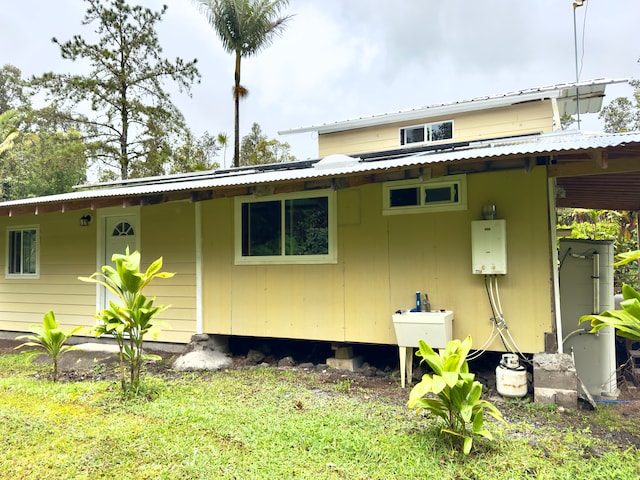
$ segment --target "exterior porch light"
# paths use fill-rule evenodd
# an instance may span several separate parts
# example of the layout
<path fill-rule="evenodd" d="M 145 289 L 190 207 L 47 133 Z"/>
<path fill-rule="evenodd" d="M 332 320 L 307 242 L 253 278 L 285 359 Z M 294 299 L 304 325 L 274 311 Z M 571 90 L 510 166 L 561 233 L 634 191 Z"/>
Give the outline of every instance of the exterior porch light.
<path fill-rule="evenodd" d="M 85 227 L 89 226 L 90 223 L 92 219 L 92 215 L 88 214 L 81 217 L 80 218 L 80 226 Z"/>

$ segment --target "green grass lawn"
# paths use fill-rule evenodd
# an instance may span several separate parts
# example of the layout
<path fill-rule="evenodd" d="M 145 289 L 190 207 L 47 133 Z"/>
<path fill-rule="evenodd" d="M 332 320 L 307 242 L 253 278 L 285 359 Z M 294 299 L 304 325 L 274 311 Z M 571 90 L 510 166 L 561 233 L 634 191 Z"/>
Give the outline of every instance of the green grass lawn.
<path fill-rule="evenodd" d="M 0 355 L 0 479 L 370 479 L 632 479 L 640 477 L 640 457 L 635 447 L 615 444 L 604 435 L 594 435 L 594 429 L 613 432 L 621 428 L 640 431 L 638 418 L 619 419 L 610 407 L 585 419 L 574 411 L 571 422 L 564 422 L 560 411 L 511 402 L 507 408 L 516 414 L 507 426 L 490 423 L 496 441 L 475 441 L 473 451 L 466 457 L 450 446 L 439 434 L 440 424 L 434 419 L 416 416 L 401 402 L 343 382 L 320 383 L 316 374 L 277 369 L 272 367 L 205 373 L 161 376 L 145 375 L 144 384 L 151 396 L 123 401 L 116 381 L 86 381 L 53 383 L 46 379 L 48 368 L 31 362 L 28 355 Z M 540 418 L 548 420 L 549 425 L 540 424 Z"/>

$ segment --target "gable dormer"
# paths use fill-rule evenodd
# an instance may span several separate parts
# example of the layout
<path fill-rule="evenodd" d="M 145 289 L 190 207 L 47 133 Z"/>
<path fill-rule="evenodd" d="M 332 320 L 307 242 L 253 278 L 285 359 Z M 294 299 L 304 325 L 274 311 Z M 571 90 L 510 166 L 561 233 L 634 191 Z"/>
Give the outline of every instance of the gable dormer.
<path fill-rule="evenodd" d="M 560 119 L 564 116 L 575 115 L 579 109 L 581 114 L 598 112 L 601 108 L 606 85 L 627 80 L 599 80 L 537 88 L 449 103 L 436 105 L 289 130 L 279 134 L 301 133 L 314 131 L 318 133 L 318 152 L 320 158 L 334 154 L 344 154 L 354 156 L 370 153 L 412 149 L 446 147 L 450 145 L 485 140 L 548 133 L 561 129 Z"/>

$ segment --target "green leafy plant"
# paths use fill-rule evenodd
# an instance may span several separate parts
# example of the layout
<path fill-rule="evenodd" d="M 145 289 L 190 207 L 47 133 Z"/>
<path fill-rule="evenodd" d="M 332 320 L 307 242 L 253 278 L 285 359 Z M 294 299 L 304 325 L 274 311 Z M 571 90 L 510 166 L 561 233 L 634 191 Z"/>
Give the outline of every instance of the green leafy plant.
<path fill-rule="evenodd" d="M 580 317 L 579 322 L 591 321 L 591 328 L 590 333 L 595 333 L 604 328 L 610 326 L 615 328 L 618 335 L 635 341 L 640 341 L 640 293 L 629 285 L 624 284 L 622 288 L 623 301 L 620 302 L 621 310 L 610 310 L 597 314 L 584 315 Z"/>
<path fill-rule="evenodd" d="M 418 413 L 425 410 L 441 418 L 447 425 L 440 430 L 462 440 L 463 454 L 470 454 L 474 436 L 481 436 L 491 440 L 493 438 L 490 432 L 484 428 L 484 411 L 503 422 L 502 414 L 493 404 L 480 398 L 482 393 L 482 384 L 475 380 L 475 374 L 469 373 L 466 357 L 473 343 L 469 335 L 463 342 L 457 339 L 448 342 L 447 346 L 438 354 L 424 341 L 420 340 L 417 355 L 433 369 L 433 373 L 423 375 L 422 379 L 411 391 L 407 406 Z M 467 429 L 470 423 L 471 429 Z"/>
<path fill-rule="evenodd" d="M 608 326 L 615 327 L 617 335 L 636 341 L 640 341 L 640 293 L 627 283 L 622 286 L 622 292 L 623 300 L 620 302 L 621 310 L 610 310 L 597 314 L 584 315 L 580 317 L 579 322 L 591 321 L 591 328 L 590 333 L 595 333 Z M 617 267 L 636 260 L 640 258 L 640 251 L 633 251 L 616 255 L 620 260 L 613 264 Z"/>
<path fill-rule="evenodd" d="M 95 335 L 111 334 L 118 344 L 120 361 L 120 379 L 123 392 L 137 392 L 140 387 L 142 366 L 145 361 L 161 359 L 157 356 L 145 354 L 143 348 L 144 337 L 154 326 L 153 319 L 168 307 L 164 305 L 154 306 L 155 298 L 146 298 L 141 291 L 155 278 L 172 278 L 174 273 L 160 272 L 163 262 L 162 257 L 158 258 L 144 272 L 140 270 L 140 254 L 137 250 L 130 254 L 127 247 L 125 254 L 113 254 L 112 259 L 116 268 L 109 265 L 102 266 L 101 272 L 96 272 L 89 277 L 78 277 L 83 281 L 97 283 L 103 286 L 117 297 L 120 303 L 109 301 L 109 307 L 98 312 L 96 318 L 100 321 L 94 331 Z M 125 377 L 125 361 L 129 366 L 129 382 Z"/>
<path fill-rule="evenodd" d="M 0 153 L 1 153 L 12 148 L 13 142 L 18 135 L 18 132 L 14 124 L 17 111 L 13 110 L 7 110 L 7 111 L 0 113 Z"/>
<path fill-rule="evenodd" d="M 44 351 L 39 354 L 45 354 L 51 358 L 53 365 L 52 379 L 55 383 L 58 378 L 58 362 L 61 356 L 66 352 L 73 349 L 73 347 L 65 344 L 68 339 L 84 327 L 80 326 L 68 331 L 64 331 L 60 329 L 58 321 L 56 320 L 54 312 L 51 310 L 43 316 L 43 325 L 39 326 L 35 325 L 31 327 L 32 335 L 24 335 L 16 337 L 18 339 L 27 339 L 28 341 L 15 347 L 17 349 L 27 346 L 37 347 Z"/>
<path fill-rule="evenodd" d="M 345 379 L 336 383 L 335 386 L 336 390 L 341 393 L 347 393 L 351 391 L 352 385 L 352 380 L 350 379 Z"/>

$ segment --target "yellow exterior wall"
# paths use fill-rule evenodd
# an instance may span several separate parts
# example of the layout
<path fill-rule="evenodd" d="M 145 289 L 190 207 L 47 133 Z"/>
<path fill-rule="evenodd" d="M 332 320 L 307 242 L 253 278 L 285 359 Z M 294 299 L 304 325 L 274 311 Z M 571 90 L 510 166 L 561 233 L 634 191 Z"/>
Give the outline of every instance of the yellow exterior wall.
<path fill-rule="evenodd" d="M 547 133 L 553 130 L 551 101 L 537 101 L 516 106 L 464 113 L 450 116 L 428 118 L 340 132 L 318 135 L 319 158 L 332 154 L 343 154 L 350 155 L 403 148 L 399 143 L 399 129 L 403 127 L 447 120 L 454 120 L 453 139 L 440 142 L 435 142 L 431 144 L 441 143 L 462 142 L 535 133 Z M 406 148 L 419 146 L 424 144 L 413 144 L 403 146 Z"/>
<path fill-rule="evenodd" d="M 175 272 L 174 278 L 166 279 L 155 279 L 144 292 L 147 297 L 156 296 L 156 304 L 171 305 L 159 316 L 161 332 L 155 340 L 170 342 L 188 342 L 196 330 L 196 251 L 195 228 L 195 205 L 187 202 L 176 202 L 149 206 L 141 208 L 141 242 L 142 266 L 146 269 L 151 262 L 162 256 L 164 261 L 162 271 Z"/>
<path fill-rule="evenodd" d="M 549 260 L 550 252 L 547 215 L 546 176 L 543 168 L 538 168 L 528 174 L 515 170 L 497 173 L 468 175 L 468 211 L 446 212 L 420 215 L 399 215 L 389 217 L 390 284 L 391 310 L 411 307 L 417 290 L 428 293 L 433 309 L 453 310 L 455 317 L 453 328 L 454 336 L 459 339 L 471 334 L 475 346 L 480 346 L 489 338 L 491 330 L 491 311 L 484 284 L 484 276 L 471 274 L 471 221 L 481 219 L 481 205 L 492 203 L 498 208 L 496 218 L 506 219 L 507 231 L 507 274 L 499 277 L 499 291 L 506 322 L 521 351 L 536 352 L 544 350 L 544 332 L 552 331 L 551 280 Z M 503 350 L 501 342 L 497 339 L 488 347 L 492 350 Z"/>
<path fill-rule="evenodd" d="M 396 343 L 391 315 L 396 309 L 411 308 L 417 290 L 428 293 L 434 309 L 449 309 L 455 311 L 454 336 L 461 337 L 472 334 L 476 346 L 482 345 L 491 333 L 491 313 L 482 276 L 471 274 L 471 221 L 480 219 L 481 206 L 487 203 L 497 204 L 497 217 L 507 219 L 508 274 L 500 279 L 500 294 L 505 317 L 519 348 L 526 352 L 536 352 L 544 349 L 544 332 L 552 330 L 550 273 L 546 186 L 546 173 L 541 167 L 527 174 L 519 170 L 468 175 L 468 211 L 382 216 L 382 184 L 374 184 L 338 191 L 338 263 L 326 265 L 281 265 L 259 266 L 233 264 L 233 199 L 222 199 L 203 202 L 204 328 L 206 333 L 390 344 Z M 489 347 L 495 350 L 504 349 L 498 340 Z"/>
<path fill-rule="evenodd" d="M 57 319 L 65 326 L 93 325 L 95 309 L 95 286 L 78 280 L 77 276 L 87 276 L 95 271 L 96 247 L 95 237 L 96 233 L 95 221 L 87 227 L 79 227 L 79 217 L 89 212 L 83 211 L 76 211 L 69 213 L 64 213 L 7 217 L 0 219 L 0 304 L 0 330 L 21 331 L 28 331 L 30 325 L 41 324 L 43 316 L 48 310 L 53 309 Z M 40 261 L 40 274 L 38 279 L 6 279 L 7 227 L 30 226 L 39 226 Z M 90 334 L 88 329 L 80 333 Z"/>
<path fill-rule="evenodd" d="M 233 198 L 224 198 L 201 202 L 202 235 L 203 277 L 202 281 L 203 291 L 204 331 L 208 333 L 231 334 L 231 308 L 232 280 L 234 255 L 233 246 L 233 230 L 234 202 Z"/>
<path fill-rule="evenodd" d="M 500 298 L 511 333 L 522 352 L 538 352 L 544 349 L 544 332 L 552 331 L 551 274 L 547 200 L 547 177 L 544 168 L 538 166 L 528 173 L 518 170 L 472 174 L 467 177 L 468 210 L 462 211 L 382 216 L 382 183 L 372 184 L 337 191 L 338 237 L 338 261 L 334 264 L 308 265 L 234 265 L 234 199 L 222 198 L 201 202 L 203 278 L 203 319 L 204 333 L 368 343 L 395 344 L 395 335 L 391 315 L 395 310 L 412 308 L 416 290 L 428 293 L 433 308 L 454 310 L 454 337 L 472 336 L 478 348 L 491 334 L 491 313 L 482 276 L 471 274 L 471 221 L 479 219 L 482 205 L 490 203 L 497 205 L 497 217 L 507 220 L 508 273 L 500 279 Z M 78 281 L 77 277 L 91 274 L 97 269 L 96 222 L 80 228 L 79 217 L 87 212 L 73 212 L 0 219 L 0 243 L 6 253 L 6 226 L 40 225 L 40 279 L 28 280 L 0 279 L 0 330 L 26 331 L 29 325 L 40 322 L 45 311 L 53 308 L 63 325 L 94 325 L 96 286 Z M 160 317 L 167 323 L 157 341 L 187 342 L 196 329 L 196 205 L 188 202 L 174 202 L 140 208 L 140 238 L 143 267 L 163 255 L 165 271 L 177 272 L 173 279 L 158 279 L 145 293 L 157 297 L 157 302 L 173 306 Z M 500 351 L 503 345 L 497 339 L 488 348 Z M 0 255 L 0 262 L 4 271 L 5 255 Z"/>
<path fill-rule="evenodd" d="M 97 265 L 97 212 L 75 211 L 67 213 L 53 213 L 0 219 L 0 247 L 3 253 L 0 257 L 2 272 L 0 276 L 0 330 L 28 332 L 30 325 L 41 323 L 44 313 L 52 308 L 63 327 L 82 325 L 88 327 L 80 335 L 92 336 L 91 328 L 95 324 L 96 300 L 96 285 L 78 280 L 78 276 L 89 276 L 102 265 Z M 157 296 L 157 304 L 173 305 L 158 318 L 165 323 L 157 341 L 187 342 L 195 330 L 195 254 L 194 205 L 186 203 L 173 203 L 141 208 L 141 249 L 143 269 L 160 256 L 164 257 L 164 270 L 177 273 L 173 279 L 158 279 L 151 284 L 145 292 L 148 297 Z M 7 227 L 24 226 L 35 225 L 39 226 L 40 260 L 40 276 L 35 279 L 5 279 L 7 242 Z M 79 227 L 79 217 L 90 212 L 94 219 L 88 227 Z"/>
<path fill-rule="evenodd" d="M 204 332 L 210 333 L 252 336 L 338 340 L 344 337 L 343 328 L 335 328 L 336 320 L 343 317 L 343 294 L 341 268 L 335 265 L 234 265 L 233 223 L 234 199 L 220 199 L 206 202 L 202 204 L 203 230 L 203 245 Z"/>

